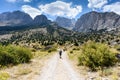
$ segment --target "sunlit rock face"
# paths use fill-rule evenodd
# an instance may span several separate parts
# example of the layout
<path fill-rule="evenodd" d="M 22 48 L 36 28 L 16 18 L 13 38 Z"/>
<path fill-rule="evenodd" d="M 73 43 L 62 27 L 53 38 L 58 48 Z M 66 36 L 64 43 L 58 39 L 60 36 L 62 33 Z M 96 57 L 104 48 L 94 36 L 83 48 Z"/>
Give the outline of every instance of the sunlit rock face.
<path fill-rule="evenodd" d="M 90 12 L 86 14 L 85 14 L 78 19 L 75 25 L 75 28 L 73 30 L 80 32 L 89 32 L 91 30 L 96 30 L 97 31 L 103 29 L 109 30 L 109 31 L 120 27 L 120 15 L 117 14 L 113 12 L 110 12 L 100 13 L 93 11 L 94 12 Z"/>

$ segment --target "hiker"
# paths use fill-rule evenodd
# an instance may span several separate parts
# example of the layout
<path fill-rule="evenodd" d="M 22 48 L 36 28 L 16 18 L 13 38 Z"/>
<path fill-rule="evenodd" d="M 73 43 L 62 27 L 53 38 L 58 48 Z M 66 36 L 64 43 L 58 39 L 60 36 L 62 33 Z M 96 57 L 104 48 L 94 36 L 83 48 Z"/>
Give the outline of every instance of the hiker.
<path fill-rule="evenodd" d="M 60 50 L 59 52 L 60 60 L 62 57 L 62 50 Z"/>
<path fill-rule="evenodd" d="M 116 56 L 119 60 L 120 58 L 120 53 L 116 54 Z"/>

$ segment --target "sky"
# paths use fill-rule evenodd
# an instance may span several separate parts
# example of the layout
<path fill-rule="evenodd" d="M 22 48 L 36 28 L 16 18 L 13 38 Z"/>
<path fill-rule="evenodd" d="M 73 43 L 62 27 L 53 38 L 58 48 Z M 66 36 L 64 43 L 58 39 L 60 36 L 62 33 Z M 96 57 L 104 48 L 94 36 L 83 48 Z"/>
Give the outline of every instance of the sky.
<path fill-rule="evenodd" d="M 120 15 L 120 0 L 0 0 L 0 13 L 7 12 L 9 11 L 10 12 L 18 10 L 22 11 L 29 14 L 32 18 L 34 18 L 38 15 L 44 14 L 45 15 L 51 20 L 55 20 L 56 17 L 59 16 L 68 18 L 73 19 L 73 18 L 77 19 L 82 15 L 91 11 L 104 12 L 114 12 Z"/>

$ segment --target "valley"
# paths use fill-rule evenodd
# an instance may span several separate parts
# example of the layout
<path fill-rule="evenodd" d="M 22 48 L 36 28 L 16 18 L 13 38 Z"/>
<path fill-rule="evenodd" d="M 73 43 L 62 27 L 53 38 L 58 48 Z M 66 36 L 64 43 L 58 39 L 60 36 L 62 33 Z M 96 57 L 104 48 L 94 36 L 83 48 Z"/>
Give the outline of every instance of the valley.
<path fill-rule="evenodd" d="M 101 13 L 97 12 L 90 12 L 81 16 L 75 23 L 75 21 L 71 19 L 63 18 L 58 17 L 59 19 L 55 21 L 49 21 L 45 15 L 39 15 L 37 16 L 33 19 L 27 14 L 23 12 L 19 11 L 15 11 L 8 13 L 8 12 L 0 14 L 0 80 L 119 80 L 120 78 L 120 60 L 119 56 L 115 57 L 120 53 L 120 16 L 112 12 Z M 58 54 L 61 48 L 62 50 L 62 59 L 60 59 Z M 21 15 L 18 17 L 16 16 Z"/>

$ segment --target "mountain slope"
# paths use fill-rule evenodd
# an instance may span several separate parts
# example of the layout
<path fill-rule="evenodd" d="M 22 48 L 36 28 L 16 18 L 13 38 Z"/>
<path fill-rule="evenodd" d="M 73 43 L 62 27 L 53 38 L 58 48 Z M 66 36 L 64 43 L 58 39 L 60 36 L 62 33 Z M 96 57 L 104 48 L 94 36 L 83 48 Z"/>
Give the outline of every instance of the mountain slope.
<path fill-rule="evenodd" d="M 85 14 L 78 19 L 75 25 L 75 26 L 74 30 L 80 32 L 89 32 L 90 28 L 92 30 L 98 30 L 96 31 L 103 29 L 111 30 L 116 28 L 120 27 L 120 16 L 112 12 L 99 13 L 94 11 L 92 12 L 88 12 L 90 13 Z"/>
<path fill-rule="evenodd" d="M 73 32 L 68 30 L 61 27 L 59 27 L 56 25 L 48 25 L 44 26 L 40 26 L 33 28 L 25 29 L 18 31 L 10 31 L 6 34 L 11 34 L 12 36 L 7 40 L 0 40 L 0 43 L 7 44 L 19 44 L 19 42 L 21 46 L 22 42 L 24 44 L 30 44 L 31 42 L 35 43 L 33 42 L 38 42 L 43 45 L 50 45 L 55 43 L 62 44 L 63 44 L 67 41 L 71 41 L 73 37 L 72 38 L 72 34 Z"/>
<path fill-rule="evenodd" d="M 74 19 L 70 19 L 63 17 L 57 17 L 55 21 L 59 26 L 69 29 L 72 29 L 75 25 L 75 20 Z"/>

